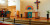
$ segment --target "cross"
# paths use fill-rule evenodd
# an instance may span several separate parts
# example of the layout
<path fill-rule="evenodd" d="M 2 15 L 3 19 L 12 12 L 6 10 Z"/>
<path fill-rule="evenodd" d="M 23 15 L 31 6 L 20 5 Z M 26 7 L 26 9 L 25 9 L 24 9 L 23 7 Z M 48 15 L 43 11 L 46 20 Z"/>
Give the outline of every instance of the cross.
<path fill-rule="evenodd" d="M 35 2 L 37 5 L 37 11 L 38 9 L 38 3 L 40 3 L 40 1 L 36 0 L 36 2 Z"/>

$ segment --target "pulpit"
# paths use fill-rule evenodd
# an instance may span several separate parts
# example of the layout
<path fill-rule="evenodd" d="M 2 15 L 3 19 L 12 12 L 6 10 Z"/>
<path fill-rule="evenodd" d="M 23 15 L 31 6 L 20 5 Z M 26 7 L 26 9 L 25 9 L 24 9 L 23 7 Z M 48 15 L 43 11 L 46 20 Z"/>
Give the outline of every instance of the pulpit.
<path fill-rule="evenodd" d="M 11 12 L 10 11 L 7 11 L 7 16 L 9 19 Z"/>

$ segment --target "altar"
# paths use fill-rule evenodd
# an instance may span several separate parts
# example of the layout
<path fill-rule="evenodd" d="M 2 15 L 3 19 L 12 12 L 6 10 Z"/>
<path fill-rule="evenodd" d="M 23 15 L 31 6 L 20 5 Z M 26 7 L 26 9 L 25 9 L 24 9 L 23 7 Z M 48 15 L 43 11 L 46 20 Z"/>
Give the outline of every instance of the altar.
<path fill-rule="evenodd" d="M 38 12 L 31 12 L 25 12 L 25 16 L 26 18 L 30 18 L 35 17 L 31 15 L 33 15 L 33 13 L 34 13 L 36 19 L 37 16 L 38 18 Z"/>

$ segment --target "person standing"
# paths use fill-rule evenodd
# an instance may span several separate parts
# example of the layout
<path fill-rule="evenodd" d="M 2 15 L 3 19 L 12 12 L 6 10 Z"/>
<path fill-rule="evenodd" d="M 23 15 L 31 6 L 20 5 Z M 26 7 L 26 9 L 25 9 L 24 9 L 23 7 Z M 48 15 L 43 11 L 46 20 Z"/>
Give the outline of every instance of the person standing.
<path fill-rule="evenodd" d="M 3 9 L 3 15 L 5 18 L 5 9 Z"/>
<path fill-rule="evenodd" d="M 3 18 L 3 10 L 2 8 L 1 15 Z"/>

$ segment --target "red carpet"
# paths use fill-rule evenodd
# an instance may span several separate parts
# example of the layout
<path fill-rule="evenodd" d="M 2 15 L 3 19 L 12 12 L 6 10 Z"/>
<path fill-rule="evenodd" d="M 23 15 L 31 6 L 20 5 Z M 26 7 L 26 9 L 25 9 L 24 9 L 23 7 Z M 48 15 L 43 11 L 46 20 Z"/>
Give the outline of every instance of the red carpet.
<path fill-rule="evenodd" d="M 6 24 L 0 23 L 0 25 L 14 25 L 12 24 Z"/>

